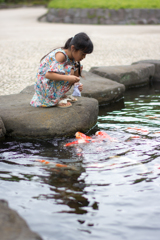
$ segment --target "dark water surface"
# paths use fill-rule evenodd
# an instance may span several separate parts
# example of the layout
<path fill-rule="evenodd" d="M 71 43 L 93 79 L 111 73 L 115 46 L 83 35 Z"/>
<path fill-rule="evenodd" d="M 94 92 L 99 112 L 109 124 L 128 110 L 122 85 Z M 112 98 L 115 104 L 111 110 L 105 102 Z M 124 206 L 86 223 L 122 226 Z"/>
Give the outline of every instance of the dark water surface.
<path fill-rule="evenodd" d="M 124 101 L 122 100 L 112 106 L 101 107 L 97 124 L 87 135 L 93 136 L 97 130 L 106 131 L 113 139 L 113 141 L 105 141 L 88 144 L 82 144 L 72 147 L 64 147 L 64 144 L 75 139 L 58 139 L 49 141 L 13 139 L 6 138 L 5 142 L 0 142 L 0 198 L 8 200 L 10 207 L 16 210 L 27 222 L 32 230 L 36 231 L 42 236 L 44 240 L 82 240 L 86 239 L 121 240 L 135 239 L 136 240 L 159 240 L 160 232 L 160 84 L 154 84 L 154 86 L 149 86 L 141 88 L 129 90 L 125 93 Z M 35 160 L 42 159 L 56 163 L 67 164 L 69 168 L 57 168 L 40 163 Z"/>

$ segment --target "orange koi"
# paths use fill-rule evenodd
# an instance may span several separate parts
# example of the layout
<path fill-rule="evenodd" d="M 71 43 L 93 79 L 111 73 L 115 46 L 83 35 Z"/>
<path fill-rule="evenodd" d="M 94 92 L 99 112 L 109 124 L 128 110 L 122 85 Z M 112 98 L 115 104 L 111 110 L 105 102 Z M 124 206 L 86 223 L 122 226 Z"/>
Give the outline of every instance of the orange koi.
<path fill-rule="evenodd" d="M 145 117 L 152 119 L 155 119 L 160 120 L 160 118 L 155 116 L 146 115 Z"/>
<path fill-rule="evenodd" d="M 135 139 L 142 138 L 139 136 L 132 136 L 129 138 Z"/>
<path fill-rule="evenodd" d="M 95 135 L 100 138 L 105 139 L 106 138 L 110 140 L 113 140 L 113 138 L 112 138 L 105 132 L 101 131 L 97 131 Z"/>
<path fill-rule="evenodd" d="M 42 159 L 42 160 L 37 159 L 36 161 L 37 161 L 44 164 L 54 165 L 54 167 L 56 167 L 60 168 L 58 167 L 62 168 L 66 168 L 67 167 L 68 169 L 68 166 L 64 164 L 60 164 L 58 163 L 52 162 L 45 160 Z"/>
<path fill-rule="evenodd" d="M 92 143 L 100 141 L 107 138 L 108 139 L 111 141 L 116 140 L 112 138 L 106 133 L 101 131 L 97 131 L 99 132 L 96 132 L 95 136 L 99 138 L 95 139 L 97 138 L 93 138 L 84 134 L 80 132 L 76 132 L 76 134 L 75 135 L 78 140 L 68 143 L 64 145 L 65 147 L 74 145 L 84 143 Z"/>
<path fill-rule="evenodd" d="M 77 139 L 87 139 L 85 140 L 89 139 L 88 140 L 92 139 L 92 138 L 80 132 L 76 132 L 75 136 L 76 136 Z"/>
<path fill-rule="evenodd" d="M 78 144 L 85 143 L 90 143 L 90 141 L 85 139 L 77 139 L 79 140 L 68 143 L 64 145 L 66 147 Z"/>
<path fill-rule="evenodd" d="M 150 132 L 146 129 L 145 129 L 134 127 L 128 127 L 127 130 L 130 131 L 134 131 L 145 134 L 148 134 Z"/>

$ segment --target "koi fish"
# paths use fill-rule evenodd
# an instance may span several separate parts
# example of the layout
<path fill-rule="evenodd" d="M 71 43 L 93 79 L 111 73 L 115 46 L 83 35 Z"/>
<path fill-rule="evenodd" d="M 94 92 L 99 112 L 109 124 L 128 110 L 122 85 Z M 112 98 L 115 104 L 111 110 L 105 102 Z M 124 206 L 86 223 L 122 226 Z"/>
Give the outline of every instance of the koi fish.
<path fill-rule="evenodd" d="M 148 134 L 150 132 L 146 129 L 145 129 L 134 127 L 129 127 L 128 126 L 127 131 L 132 132 L 136 132 L 144 134 Z"/>
<path fill-rule="evenodd" d="M 105 132 L 101 131 L 97 131 L 95 134 L 98 138 L 102 139 L 106 139 L 106 138 L 110 140 L 111 141 L 114 139 L 112 138 Z"/>
<path fill-rule="evenodd" d="M 126 140 L 127 142 L 133 139 L 141 139 L 142 137 L 138 135 L 134 135 L 130 137 Z"/>
<path fill-rule="evenodd" d="M 66 147 L 79 144 L 84 143 L 90 143 L 90 141 L 85 139 L 78 139 L 78 140 L 71 142 L 65 144 L 64 146 Z"/>
<path fill-rule="evenodd" d="M 82 139 L 91 140 L 92 138 L 80 132 L 76 132 L 75 136 L 76 136 L 77 139 Z"/>
<path fill-rule="evenodd" d="M 45 160 L 42 159 L 42 160 L 37 159 L 36 161 L 43 164 L 49 165 L 60 168 L 68 168 L 68 166 L 64 164 L 60 164 L 58 163 L 52 162 Z"/>
<path fill-rule="evenodd" d="M 80 170 L 76 167 L 71 165 L 69 165 L 56 163 L 51 161 L 51 162 L 46 160 L 36 159 L 38 160 L 34 160 L 45 165 L 47 165 L 48 168 L 49 166 L 49 171 L 51 171 L 55 173 L 56 173 L 64 172 L 66 175 L 66 171 L 75 171 L 73 172 L 77 171 L 76 172 Z"/>
<path fill-rule="evenodd" d="M 142 137 L 138 136 L 132 136 L 129 138 L 134 139 L 138 139 Z"/>
<path fill-rule="evenodd" d="M 64 145 L 65 147 L 70 146 L 77 144 L 86 143 L 90 143 L 93 139 L 90 137 L 80 132 L 76 132 L 75 137 L 76 135 L 76 139 L 78 139 L 78 140 L 68 143 Z"/>
<path fill-rule="evenodd" d="M 78 139 L 78 140 L 68 143 L 64 145 L 66 147 L 79 144 L 84 143 L 92 143 L 101 141 L 105 139 L 107 139 L 111 141 L 115 140 L 112 138 L 106 133 L 102 131 L 97 131 L 93 139 L 92 137 L 91 137 L 84 134 L 80 132 L 76 132 L 75 137 L 76 135 L 76 139 Z"/>
<path fill-rule="evenodd" d="M 155 119 L 160 120 L 160 118 L 155 116 L 146 115 L 145 117 L 152 119 Z"/>

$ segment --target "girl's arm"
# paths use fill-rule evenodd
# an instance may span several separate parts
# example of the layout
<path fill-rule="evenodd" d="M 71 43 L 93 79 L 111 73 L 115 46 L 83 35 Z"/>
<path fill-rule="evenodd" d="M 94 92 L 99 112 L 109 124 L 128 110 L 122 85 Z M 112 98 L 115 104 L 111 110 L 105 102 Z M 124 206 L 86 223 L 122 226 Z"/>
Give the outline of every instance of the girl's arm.
<path fill-rule="evenodd" d="M 45 74 L 45 78 L 55 81 L 68 81 L 70 84 L 71 85 L 77 82 L 79 82 L 79 80 L 80 80 L 78 76 L 70 75 L 64 75 L 52 72 L 48 72 Z M 56 60 L 60 63 L 63 63 L 64 62 L 66 57 L 65 56 L 63 53 L 59 52 L 57 52 L 55 58 L 56 56 Z"/>
<path fill-rule="evenodd" d="M 74 75 L 62 75 L 57 73 L 51 72 L 47 72 L 45 75 L 46 78 L 54 81 L 68 81 L 70 84 L 71 85 L 75 83 L 80 81 L 80 78 Z"/>

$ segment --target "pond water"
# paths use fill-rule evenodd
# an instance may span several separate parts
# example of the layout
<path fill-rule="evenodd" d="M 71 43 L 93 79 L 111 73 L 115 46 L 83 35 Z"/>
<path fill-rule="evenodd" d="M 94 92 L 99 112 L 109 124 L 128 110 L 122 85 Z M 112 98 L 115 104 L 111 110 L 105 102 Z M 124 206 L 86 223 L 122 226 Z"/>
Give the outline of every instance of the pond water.
<path fill-rule="evenodd" d="M 116 103 L 112 106 L 102 106 L 100 110 L 97 125 L 90 131 L 86 134 L 90 136 L 94 135 L 96 131 L 105 131 L 111 136 L 112 140 L 106 139 L 102 141 L 91 143 L 75 145 L 68 147 L 63 146 L 68 142 L 74 141 L 74 139 L 61 139 L 41 141 L 39 140 L 27 140 L 6 138 L 4 142 L 0 142 L 0 198 L 6 199 L 9 203 L 10 207 L 16 210 L 27 222 L 32 230 L 38 232 L 44 240 L 70 240 L 93 239 L 126 240 L 130 239 L 143 240 L 158 240 L 160 235 L 160 116 L 160 83 L 150 86 L 128 90 L 125 94 L 124 99 Z M 68 168 L 55 167 L 53 163 L 67 164 Z M 50 165 L 40 163 L 37 159 L 42 160 L 51 161 Z"/>

